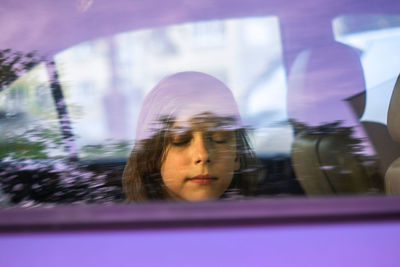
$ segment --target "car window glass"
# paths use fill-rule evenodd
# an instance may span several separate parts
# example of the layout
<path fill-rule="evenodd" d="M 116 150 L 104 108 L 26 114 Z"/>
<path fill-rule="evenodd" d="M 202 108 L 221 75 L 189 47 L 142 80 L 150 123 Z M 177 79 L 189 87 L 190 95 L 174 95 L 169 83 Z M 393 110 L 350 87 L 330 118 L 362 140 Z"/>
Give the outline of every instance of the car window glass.
<path fill-rule="evenodd" d="M 84 30 L 77 35 L 78 43 L 56 43 L 48 58 L 34 58 L 37 51 L 26 54 L 10 49 L 1 50 L 0 119 L 0 203 L 30 206 L 40 203 L 93 203 L 116 202 L 124 200 L 122 176 L 131 151 L 139 137 L 136 136 L 141 106 L 154 86 L 166 77 L 182 72 L 200 72 L 219 79 L 232 91 L 245 130 L 250 134 L 251 148 L 255 152 L 258 163 L 249 167 L 248 172 L 256 170 L 260 173 L 253 196 L 261 197 L 302 195 L 315 196 L 383 194 L 385 174 L 392 162 L 400 156 L 400 145 L 393 142 L 387 131 L 386 118 L 390 99 L 400 68 L 400 17 L 396 15 L 339 15 L 342 11 L 323 18 L 311 14 L 310 18 L 293 17 L 294 23 L 286 16 L 260 11 L 263 16 L 247 16 L 232 18 L 215 15 L 216 19 L 195 21 L 190 17 L 181 23 L 154 23 L 147 26 L 122 27 L 123 22 L 106 36 L 87 37 Z M 237 140 L 240 133 L 228 134 L 216 126 L 202 125 L 187 129 L 175 139 L 176 151 L 180 151 L 198 136 L 197 128 L 207 128 L 204 139 L 221 148 L 232 140 Z M 199 175 L 197 183 L 206 183 L 215 178 Z M 180 129 L 173 121 L 162 121 Z M 304 34 L 305 25 L 310 34 Z M 86 14 L 86 9 L 78 11 Z"/>
<path fill-rule="evenodd" d="M 1 105 L 6 118 L 11 118 L 11 127 L 3 127 L 3 144 L 7 149 L 2 151 L 2 170 L 4 203 L 28 206 L 44 203 L 83 203 L 119 201 L 123 199 L 121 185 L 122 171 L 134 142 L 138 114 L 144 97 L 157 82 L 164 77 L 182 71 L 200 71 L 215 76 L 231 88 L 240 110 L 244 126 L 252 129 L 251 134 L 254 149 L 259 156 L 283 154 L 270 168 L 274 170 L 268 174 L 275 179 L 282 177 L 279 172 L 287 172 L 284 176 L 294 180 L 294 174 L 290 170 L 288 156 L 292 139 L 292 126 L 287 122 L 286 94 L 287 90 L 278 18 L 273 16 L 243 18 L 194 22 L 147 29 L 123 32 L 81 43 L 55 54 L 53 63 L 48 59 L 26 73 L 19 73 L 20 79 L 8 84 L 2 94 Z M 281 194 L 280 188 L 285 188 L 288 183 L 280 182 L 284 186 L 260 186 L 259 193 L 271 192 Z M 60 125 L 65 128 L 62 133 Z"/>
<path fill-rule="evenodd" d="M 286 85 L 279 28 L 279 23 L 276 17 L 268 17 L 218 20 L 190 23 L 122 33 L 80 44 L 59 53 L 55 57 L 60 79 L 71 118 L 77 143 L 79 157 L 84 158 L 109 157 L 122 157 L 127 156 L 135 138 L 135 131 L 140 106 L 145 95 L 162 78 L 174 73 L 187 70 L 205 72 L 218 78 L 231 88 L 237 100 L 245 124 L 255 128 L 255 145 L 257 153 L 289 153 L 291 138 L 291 126 L 287 124 L 286 103 Z"/>

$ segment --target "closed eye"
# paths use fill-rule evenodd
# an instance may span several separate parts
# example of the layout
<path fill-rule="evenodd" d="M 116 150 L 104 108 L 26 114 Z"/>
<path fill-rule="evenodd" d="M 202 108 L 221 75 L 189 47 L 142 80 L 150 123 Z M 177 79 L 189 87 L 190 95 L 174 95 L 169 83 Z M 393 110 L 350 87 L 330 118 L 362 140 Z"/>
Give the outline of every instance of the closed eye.
<path fill-rule="evenodd" d="M 228 142 L 232 137 L 232 134 L 230 132 L 226 131 L 218 131 L 211 134 L 211 140 L 216 143 L 219 144 L 224 144 Z"/>
<path fill-rule="evenodd" d="M 172 136 L 171 141 L 172 145 L 177 146 L 185 146 L 189 144 L 192 138 L 192 135 L 187 133 L 183 134 L 177 134 Z"/>

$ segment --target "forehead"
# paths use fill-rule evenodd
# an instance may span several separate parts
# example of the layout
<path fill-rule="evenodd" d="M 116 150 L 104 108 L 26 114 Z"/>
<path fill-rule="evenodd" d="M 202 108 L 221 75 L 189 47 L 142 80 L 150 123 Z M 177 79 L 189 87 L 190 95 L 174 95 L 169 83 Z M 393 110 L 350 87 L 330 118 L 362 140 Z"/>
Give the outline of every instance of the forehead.
<path fill-rule="evenodd" d="M 211 113 L 206 113 L 198 115 L 188 118 L 180 117 L 170 120 L 170 129 L 182 131 L 191 130 L 234 130 L 237 128 L 235 118 L 231 117 L 222 117 L 216 116 Z"/>

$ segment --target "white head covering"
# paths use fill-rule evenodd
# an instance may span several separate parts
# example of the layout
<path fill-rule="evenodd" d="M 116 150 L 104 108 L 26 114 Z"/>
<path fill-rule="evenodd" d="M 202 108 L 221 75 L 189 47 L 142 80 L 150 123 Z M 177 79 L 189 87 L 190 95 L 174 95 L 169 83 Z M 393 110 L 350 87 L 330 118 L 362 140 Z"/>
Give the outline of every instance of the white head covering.
<path fill-rule="evenodd" d="M 206 113 L 210 113 L 214 116 L 221 117 L 228 117 L 233 119 L 232 124 L 228 125 L 232 129 L 237 129 L 242 127 L 241 121 L 237 105 L 231 92 L 227 86 L 217 79 L 209 75 L 198 72 L 182 72 L 167 77 L 160 81 L 146 97 L 142 105 L 136 130 L 136 140 L 139 141 L 150 138 L 165 126 L 160 120 L 162 118 L 171 118 L 181 121 L 186 121 L 195 116 Z"/>

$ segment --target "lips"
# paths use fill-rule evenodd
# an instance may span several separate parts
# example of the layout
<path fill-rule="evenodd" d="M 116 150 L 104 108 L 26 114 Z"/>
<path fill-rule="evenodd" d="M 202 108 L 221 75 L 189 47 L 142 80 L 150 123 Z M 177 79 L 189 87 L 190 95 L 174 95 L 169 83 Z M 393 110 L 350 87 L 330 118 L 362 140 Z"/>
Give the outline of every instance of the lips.
<path fill-rule="evenodd" d="M 209 175 L 199 175 L 191 178 L 189 178 L 189 182 L 190 181 L 194 183 L 201 184 L 209 184 L 213 182 L 218 179 L 215 177 L 213 177 Z"/>

